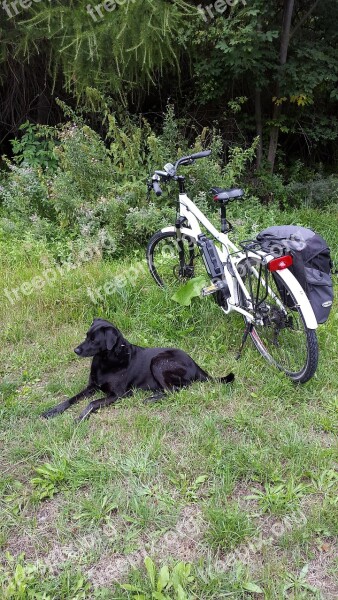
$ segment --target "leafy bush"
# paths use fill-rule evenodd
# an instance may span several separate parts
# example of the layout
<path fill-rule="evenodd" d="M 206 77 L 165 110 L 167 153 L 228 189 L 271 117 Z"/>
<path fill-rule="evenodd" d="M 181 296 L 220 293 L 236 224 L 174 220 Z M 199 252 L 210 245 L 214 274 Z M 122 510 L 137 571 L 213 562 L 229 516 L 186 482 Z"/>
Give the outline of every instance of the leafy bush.
<path fill-rule="evenodd" d="M 42 125 L 34 125 L 27 121 L 20 126 L 19 130 L 24 131 L 23 135 L 19 138 L 12 140 L 12 147 L 16 164 L 27 164 L 33 167 L 39 167 L 47 169 L 52 172 L 56 169 L 58 162 L 57 156 L 54 152 L 57 134 L 57 129 L 55 128 Z"/>
<path fill-rule="evenodd" d="M 333 175 L 325 177 L 322 172 L 316 172 L 307 168 L 299 161 L 295 161 L 294 165 L 285 172 L 271 174 L 270 172 L 262 171 L 256 175 L 255 179 L 250 182 L 250 190 L 261 199 L 265 204 L 275 200 L 281 208 L 293 207 L 298 208 L 304 207 L 309 208 L 320 208 L 324 206 L 337 204 L 338 200 L 338 177 Z"/>
<path fill-rule="evenodd" d="M 246 202 L 232 204 L 230 216 L 238 219 L 240 233 L 246 229 L 240 224 L 244 210 L 248 210 L 250 195 L 255 199 L 255 205 L 248 211 L 255 213 L 258 228 L 266 219 L 259 207 L 257 197 L 269 205 L 270 220 L 275 218 L 279 208 L 321 205 L 338 201 L 338 178 L 314 179 L 312 173 L 305 174 L 303 165 L 298 162 L 288 174 L 290 183 L 286 183 L 282 175 L 260 172 L 253 180 L 247 169 L 254 158 L 258 139 L 246 148 L 235 147 L 230 149 L 224 165 L 224 143 L 216 130 L 203 129 L 190 146 L 181 134 L 182 124 L 176 120 L 173 107 L 168 105 L 161 134 L 156 134 L 145 119 L 138 120 L 125 114 L 123 123 L 107 108 L 104 119 L 108 126 L 106 142 L 80 119 L 72 115 L 72 121 L 58 128 L 47 128 L 43 138 L 44 130 L 25 124 L 24 135 L 14 143 L 16 154 L 14 162 L 6 161 L 9 170 L 2 175 L 0 190 L 0 227 L 5 234 L 25 238 L 28 234 L 36 239 L 44 239 L 51 243 L 59 260 L 72 258 L 68 243 L 71 239 L 73 251 L 95 244 L 100 247 L 103 255 L 122 254 L 136 244 L 144 245 L 151 234 L 164 225 L 174 223 L 177 192 L 176 182 L 164 187 L 164 194 L 160 199 L 147 197 L 146 182 L 149 175 L 169 161 L 175 161 L 177 157 L 207 148 L 212 148 L 212 155 L 206 160 L 199 160 L 189 167 L 182 168 L 181 173 L 186 175 L 188 192 L 200 208 L 214 220 L 217 215 L 209 210 L 215 207 L 208 190 L 215 185 L 222 187 L 247 186 Z"/>
<path fill-rule="evenodd" d="M 287 191 L 281 174 L 273 174 L 264 171 L 259 173 L 257 177 L 250 185 L 251 191 L 265 204 L 276 201 L 280 207 L 285 206 L 287 202 Z"/>
<path fill-rule="evenodd" d="M 41 167 L 36 167 L 25 165 L 18 166 L 9 162 L 9 167 L 10 171 L 4 180 L 3 184 L 0 188 L 0 198 L 2 201 L 3 213 L 15 222 L 20 221 L 27 227 L 29 223 L 34 221 L 34 214 L 44 218 L 54 219 L 53 208 L 48 199 L 48 191 L 47 180 L 42 171 Z"/>
<path fill-rule="evenodd" d="M 89 127 L 85 125 L 68 125 L 61 129 L 60 136 L 60 144 L 55 151 L 59 159 L 60 166 L 55 178 L 53 189 L 55 184 L 56 186 L 61 174 L 67 174 L 68 178 L 67 183 L 71 183 L 74 190 L 87 202 L 94 201 L 102 195 L 106 195 L 110 190 L 112 186 L 112 167 L 107 150 L 101 138 Z M 60 200 L 59 196 L 55 195 L 58 202 Z"/>
<path fill-rule="evenodd" d="M 156 230 L 169 224 L 174 222 L 175 216 L 174 202 L 171 207 L 167 206 L 162 207 L 158 206 L 151 202 L 146 206 L 130 208 L 126 216 L 125 225 L 125 229 L 131 244 L 135 239 L 139 243 L 144 244 Z"/>
<path fill-rule="evenodd" d="M 300 206 L 319 208 L 332 204 L 338 203 L 338 178 L 334 176 L 324 178 L 319 178 L 302 183 L 298 182 L 291 182 L 286 186 L 287 202 L 289 206 L 302 207 Z"/>

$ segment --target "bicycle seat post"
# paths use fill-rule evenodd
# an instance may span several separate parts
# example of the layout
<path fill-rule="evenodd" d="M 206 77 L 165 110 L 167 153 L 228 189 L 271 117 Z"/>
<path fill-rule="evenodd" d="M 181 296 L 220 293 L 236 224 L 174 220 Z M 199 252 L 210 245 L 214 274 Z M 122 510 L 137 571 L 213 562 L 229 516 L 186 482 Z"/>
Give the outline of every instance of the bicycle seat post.
<path fill-rule="evenodd" d="M 231 229 L 231 227 L 226 218 L 226 208 L 225 204 L 222 204 L 220 208 L 221 222 L 221 232 L 224 233 L 228 233 Z"/>

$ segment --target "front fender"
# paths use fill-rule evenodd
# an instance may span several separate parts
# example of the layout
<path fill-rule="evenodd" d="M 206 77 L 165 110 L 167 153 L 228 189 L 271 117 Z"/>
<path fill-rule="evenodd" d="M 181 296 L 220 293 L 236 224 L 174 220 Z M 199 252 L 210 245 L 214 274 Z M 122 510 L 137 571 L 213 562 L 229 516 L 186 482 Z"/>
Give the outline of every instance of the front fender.
<path fill-rule="evenodd" d="M 191 229 L 186 228 L 182 227 L 180 231 L 181 231 L 182 236 L 186 237 L 193 241 L 195 243 L 196 243 L 196 239 Z M 163 228 L 162 227 L 161 232 L 164 233 L 168 232 L 176 234 L 176 230 L 175 226 L 168 226 Z"/>

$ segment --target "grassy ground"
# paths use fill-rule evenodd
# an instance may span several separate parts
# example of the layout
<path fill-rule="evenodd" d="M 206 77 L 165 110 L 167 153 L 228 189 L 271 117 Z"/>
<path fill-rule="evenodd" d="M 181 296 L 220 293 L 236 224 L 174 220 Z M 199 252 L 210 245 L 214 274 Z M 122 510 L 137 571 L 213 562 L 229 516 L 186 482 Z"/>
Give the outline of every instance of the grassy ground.
<path fill-rule="evenodd" d="M 337 532 L 337 483 L 335 437 L 337 418 L 337 310 L 319 330 L 320 364 L 316 376 L 305 386 L 297 387 L 266 363 L 249 343 L 240 362 L 234 361 L 244 325 L 237 315 L 225 319 L 211 299 L 194 302 L 191 308 L 181 308 L 152 283 L 139 254 L 126 264 L 89 262 L 54 278 L 56 282 L 26 296 L 19 290 L 19 300 L 12 302 L 2 293 L 1 320 L 1 367 L 0 496 L 1 599 L 137 598 L 251 598 L 338 598 L 335 572 L 335 543 Z M 73 352 L 94 316 L 103 316 L 114 322 L 131 342 L 142 345 L 170 345 L 183 347 L 209 372 L 219 376 L 233 370 L 237 376 L 234 385 L 196 384 L 155 406 L 144 405 L 144 392 L 98 413 L 80 426 L 73 423 L 82 405 L 49 422 L 40 418 L 41 412 L 85 385 L 90 361 L 77 358 Z M 48 268 L 55 269 L 47 249 L 41 244 L 1 244 L 1 286 L 11 291 Z M 91 302 L 86 287 L 95 289 L 111 279 L 116 291 Z M 331 215 L 320 214 L 317 229 L 333 239 L 335 232 Z M 303 212 L 301 223 L 314 226 L 315 214 Z M 131 265 L 125 286 L 116 279 Z M 169 580 L 166 593 L 161 597 L 157 577 L 163 585 Z M 142 591 L 124 590 L 119 584 L 129 583 Z"/>

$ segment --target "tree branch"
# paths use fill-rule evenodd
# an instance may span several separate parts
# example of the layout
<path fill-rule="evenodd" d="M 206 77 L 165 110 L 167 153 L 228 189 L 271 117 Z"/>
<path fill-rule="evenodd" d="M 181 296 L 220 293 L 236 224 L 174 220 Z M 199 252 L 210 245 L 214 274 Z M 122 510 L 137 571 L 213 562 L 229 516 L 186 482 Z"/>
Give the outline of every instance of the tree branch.
<path fill-rule="evenodd" d="M 316 0 L 312 6 L 306 14 L 305 14 L 294 28 L 290 34 L 290 39 L 293 37 L 298 30 L 309 17 L 317 6 L 319 4 L 320 0 Z"/>

